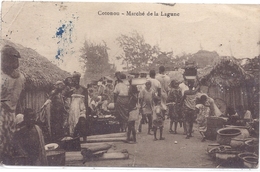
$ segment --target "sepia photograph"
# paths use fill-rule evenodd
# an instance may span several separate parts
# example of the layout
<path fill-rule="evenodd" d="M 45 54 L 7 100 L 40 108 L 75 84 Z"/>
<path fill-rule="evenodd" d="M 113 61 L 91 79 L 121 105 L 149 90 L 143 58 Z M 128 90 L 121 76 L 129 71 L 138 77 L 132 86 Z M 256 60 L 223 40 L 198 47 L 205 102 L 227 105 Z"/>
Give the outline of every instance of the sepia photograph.
<path fill-rule="evenodd" d="M 222 4 L 147 2 L 117 2 L 3 1 L 1 8 L 1 85 L 0 130 L 0 168 L 25 167 L 54 167 L 69 168 L 74 167 L 83 169 L 105 167 L 133 169 L 171 169 L 175 168 L 188 169 L 259 169 L 259 101 L 260 57 L 260 4 Z"/>

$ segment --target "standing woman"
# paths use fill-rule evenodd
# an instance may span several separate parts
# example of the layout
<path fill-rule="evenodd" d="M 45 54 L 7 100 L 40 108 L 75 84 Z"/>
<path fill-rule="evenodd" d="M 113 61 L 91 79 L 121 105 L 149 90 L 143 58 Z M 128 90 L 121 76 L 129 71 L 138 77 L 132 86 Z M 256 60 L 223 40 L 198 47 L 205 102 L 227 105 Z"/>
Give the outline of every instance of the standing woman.
<path fill-rule="evenodd" d="M 7 165 L 12 165 L 13 163 L 12 159 L 13 153 L 12 155 L 13 149 L 12 142 L 13 134 L 15 130 L 15 113 L 18 100 L 19 100 L 20 94 L 24 86 L 25 79 L 23 75 L 17 70 L 19 66 L 19 58 L 21 58 L 20 53 L 12 46 L 7 45 L 2 48 L 1 55 L 1 101 L 0 112 L 1 110 L 0 117 L 0 162 Z"/>
<path fill-rule="evenodd" d="M 62 138 L 65 135 L 64 124 L 65 119 L 66 121 L 67 113 L 65 105 L 65 98 L 62 92 L 64 90 L 65 86 L 64 82 L 60 81 L 57 81 L 55 84 L 55 88 L 50 94 L 49 98 L 44 104 L 42 107 L 43 108 L 47 106 L 50 102 L 50 112 L 51 114 L 50 119 L 51 137 L 51 141 L 54 142 L 55 142 Z"/>
<path fill-rule="evenodd" d="M 193 122 L 194 122 L 196 115 L 196 107 L 195 109 L 196 103 L 196 99 L 197 93 L 199 89 L 199 84 L 196 89 L 192 89 L 194 88 L 195 81 L 191 80 L 189 80 L 188 83 L 189 90 L 186 90 L 184 93 L 184 95 L 181 102 L 182 106 L 182 110 L 184 114 L 184 121 L 186 123 L 187 131 L 186 135 L 187 133 L 186 139 L 188 139 L 191 137 L 192 137 Z"/>
<path fill-rule="evenodd" d="M 69 129 L 70 135 L 73 135 L 74 134 L 74 130 L 79 119 L 81 117 L 85 118 L 85 120 L 89 120 L 88 117 L 89 114 L 88 109 L 88 91 L 85 87 L 80 85 L 80 80 L 81 74 L 77 72 L 74 72 L 72 77 L 74 86 L 74 89 L 72 93 L 72 97 L 70 109 L 69 120 L 68 118 L 69 125 Z M 79 127 L 82 129 L 82 133 L 85 133 L 83 139 L 83 141 L 86 141 L 87 137 L 87 126 L 86 126 Z"/>
<path fill-rule="evenodd" d="M 127 120 L 128 122 L 128 118 L 129 108 L 128 109 L 129 98 L 128 94 L 129 90 L 128 86 L 123 82 L 123 79 L 126 79 L 126 75 L 124 74 L 120 74 L 120 78 L 118 78 L 118 82 L 116 86 L 115 85 L 114 94 L 115 109 L 118 116 L 118 119 L 121 125 L 121 130 L 124 131 L 125 131 Z"/>

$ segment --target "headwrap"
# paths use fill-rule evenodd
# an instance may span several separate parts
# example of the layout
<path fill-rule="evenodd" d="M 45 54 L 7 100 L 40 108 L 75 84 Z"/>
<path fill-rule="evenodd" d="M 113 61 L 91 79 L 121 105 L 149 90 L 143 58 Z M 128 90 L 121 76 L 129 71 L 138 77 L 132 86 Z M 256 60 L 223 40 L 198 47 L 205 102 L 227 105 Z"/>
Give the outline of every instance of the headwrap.
<path fill-rule="evenodd" d="M 10 56 L 14 57 L 21 58 L 20 53 L 13 47 L 9 45 L 5 45 L 2 49 L 1 51 L 2 57 L 12 57 Z"/>
<path fill-rule="evenodd" d="M 80 78 L 81 76 L 82 75 L 78 72 L 74 71 L 72 75 L 72 77 L 76 78 Z"/>
<path fill-rule="evenodd" d="M 178 85 L 179 85 L 179 84 L 177 80 L 173 79 L 170 84 L 170 87 L 174 87 Z"/>
<path fill-rule="evenodd" d="M 54 84 L 57 85 L 61 85 L 59 84 L 65 85 L 63 81 L 58 81 Z"/>

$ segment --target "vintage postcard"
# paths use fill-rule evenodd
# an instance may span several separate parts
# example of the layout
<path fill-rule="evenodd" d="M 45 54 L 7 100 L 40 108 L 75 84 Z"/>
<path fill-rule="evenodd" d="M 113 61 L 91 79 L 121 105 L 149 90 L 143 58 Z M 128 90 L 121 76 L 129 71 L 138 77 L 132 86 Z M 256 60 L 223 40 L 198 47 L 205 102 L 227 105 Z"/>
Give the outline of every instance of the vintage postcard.
<path fill-rule="evenodd" d="M 258 169 L 259 155 L 259 86 L 260 52 L 260 6 L 256 4 L 221 4 L 153 3 L 87 2 L 47 2 L 3 1 L 2 5 L 1 78 L 0 149 L 0 164 L 4 167 L 47 167 L 91 167 L 150 168 L 193 168 Z"/>

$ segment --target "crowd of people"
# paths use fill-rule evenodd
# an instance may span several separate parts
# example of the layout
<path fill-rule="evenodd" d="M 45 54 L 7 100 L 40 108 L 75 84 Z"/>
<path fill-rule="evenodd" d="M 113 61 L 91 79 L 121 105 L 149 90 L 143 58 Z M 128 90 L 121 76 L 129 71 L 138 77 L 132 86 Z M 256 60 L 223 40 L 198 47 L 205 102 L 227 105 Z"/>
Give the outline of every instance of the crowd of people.
<path fill-rule="evenodd" d="M 207 131 L 207 117 L 223 117 L 227 119 L 227 124 L 234 125 L 239 125 L 239 119 L 245 122 L 245 119 L 252 120 L 251 113 L 247 110 L 243 110 L 243 107 L 239 106 L 241 108 L 236 108 L 227 107 L 226 113 L 222 113 L 215 103 L 213 98 L 200 91 L 200 83 L 196 73 L 194 79 L 187 79 L 183 74 L 184 81 L 182 82 L 170 78 L 165 72 L 165 67 L 160 65 L 158 74 L 156 74 L 155 70 L 150 70 L 149 75 L 146 79 L 146 82 L 143 87 L 137 89 L 137 85 L 131 85 L 132 78 L 129 79 L 127 83 L 123 82 L 126 78 L 125 74 L 116 73 L 117 78 L 115 90 L 115 108 L 119 117 L 122 127 L 127 126 L 127 142 L 136 142 L 136 130 L 142 133 L 142 124 L 147 122 L 148 126 L 147 134 L 152 135 L 153 130 L 154 140 L 164 140 L 163 133 L 164 123 L 165 119 L 170 119 L 169 133 L 177 134 L 178 123 L 181 129 L 183 126 L 183 133 L 186 139 L 192 137 L 194 123 L 198 123 L 198 130 L 202 137 L 201 142 L 206 140 L 205 132 Z M 138 114 L 142 116 L 141 121 L 139 121 Z M 157 130 L 159 130 L 159 137 L 157 137 Z M 133 133 L 133 139 L 129 136 Z M 135 126 L 136 124 L 140 126 Z"/>
<path fill-rule="evenodd" d="M 213 99 L 206 95 L 200 92 L 200 84 L 198 78 L 192 79 L 186 79 L 181 83 L 176 80 L 170 78 L 165 72 L 165 67 L 160 65 L 158 74 L 151 69 L 144 85 L 140 87 L 132 83 L 133 77 L 128 78 L 124 73 L 116 72 L 114 83 L 110 82 L 102 82 L 98 84 L 98 88 L 86 87 L 80 85 L 81 74 L 77 72 L 73 72 L 72 76 L 56 82 L 53 89 L 50 93 L 48 98 L 41 108 L 42 112 L 50 104 L 50 126 L 47 132 L 40 122 L 35 110 L 26 107 L 23 114 L 16 115 L 16 107 L 26 79 L 18 71 L 20 54 L 14 47 L 8 46 L 4 46 L 1 53 L 1 74 L 2 78 L 1 99 L 0 132 L 0 162 L 7 164 L 15 164 L 13 157 L 27 157 L 27 165 L 47 165 L 46 154 L 44 147 L 46 143 L 58 142 L 66 136 L 77 137 L 83 137 L 83 141 L 86 141 L 92 127 L 91 116 L 109 113 L 109 106 L 114 103 L 115 117 L 119 121 L 122 132 L 127 132 L 127 137 L 126 139 L 128 143 L 137 143 L 136 136 L 137 130 L 142 133 L 142 125 L 145 121 L 149 124 L 147 134 L 154 135 L 154 140 L 164 140 L 163 131 L 165 119 L 170 119 L 169 133 L 177 134 L 178 123 L 183 129 L 183 134 L 186 135 L 186 139 L 192 138 L 193 127 L 193 123 L 197 121 L 203 142 L 206 138 L 204 134 L 207 129 L 207 116 L 219 116 L 223 115 L 215 104 Z M 227 110 L 231 125 L 237 113 L 231 109 Z M 239 115 L 246 113 L 246 117 L 250 119 L 250 113 L 240 108 Z M 159 130 L 159 138 L 157 135 L 157 130 Z M 39 118 L 47 118 L 45 116 Z M 141 115 L 141 123 L 139 120 Z"/>
<path fill-rule="evenodd" d="M 137 85 L 132 85 L 131 82 L 132 78 L 129 79 L 129 85 L 123 82 L 126 78 L 125 74 L 116 73 L 117 79 L 114 92 L 115 96 L 115 108 L 123 127 L 127 124 L 127 141 L 131 141 L 136 142 L 136 129 L 134 121 L 138 120 L 138 113 L 142 115 L 142 119 L 140 125 L 137 127 L 140 133 L 142 129 L 141 124 L 147 121 L 148 125 L 148 129 L 147 133 L 150 134 L 153 130 L 154 140 L 164 140 L 163 133 L 164 124 L 165 118 L 170 118 L 170 123 L 169 132 L 176 134 L 177 132 L 177 128 L 178 122 L 184 129 L 184 133 L 187 139 L 192 137 L 193 125 L 198 113 L 198 122 L 201 127 L 206 127 L 205 121 L 206 117 L 210 115 L 209 113 L 202 113 L 200 106 L 196 106 L 197 99 L 203 99 L 205 95 L 198 97 L 199 89 L 200 88 L 198 80 L 185 80 L 185 83 L 182 83 L 185 87 L 181 87 L 181 83 L 173 79 L 172 81 L 165 73 L 165 67 L 161 66 L 157 75 L 154 69 L 150 71 L 145 84 L 144 87 L 137 89 Z M 157 136 L 157 130 L 159 130 L 159 139 Z M 133 139 L 130 138 L 131 133 L 133 133 Z M 211 100 L 212 99 L 206 96 L 207 100 Z M 211 109 L 211 111 L 216 111 L 215 109 Z M 174 123 L 174 131 L 172 128 Z M 202 134 L 204 140 L 206 139 Z M 204 105 L 200 103 L 202 107 Z M 202 122 L 202 117 L 204 121 Z"/>

